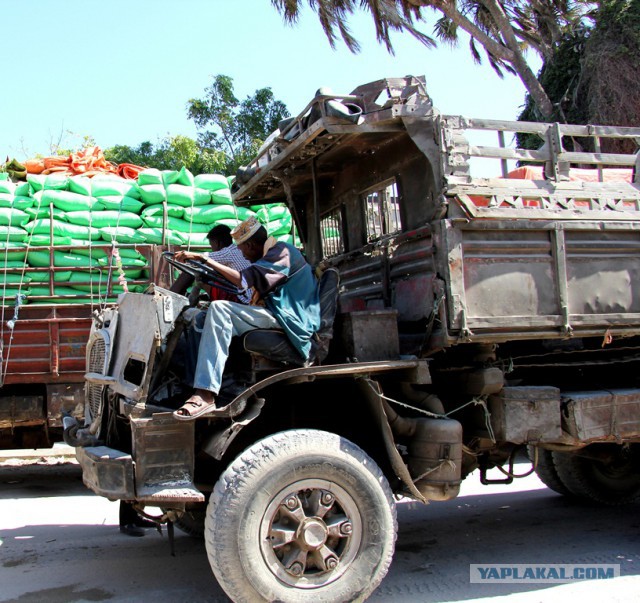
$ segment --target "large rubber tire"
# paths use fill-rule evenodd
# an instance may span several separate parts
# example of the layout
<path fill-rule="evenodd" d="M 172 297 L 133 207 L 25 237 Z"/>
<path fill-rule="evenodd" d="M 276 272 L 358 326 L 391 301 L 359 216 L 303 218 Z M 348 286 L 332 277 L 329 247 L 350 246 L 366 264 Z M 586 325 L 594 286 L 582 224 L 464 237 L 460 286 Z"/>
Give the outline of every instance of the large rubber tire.
<path fill-rule="evenodd" d="M 640 500 L 640 445 L 633 444 L 628 447 L 609 445 L 613 452 L 607 460 L 597 460 L 576 454 L 557 452 L 553 452 L 553 461 L 560 480 L 568 488 L 571 493 L 580 498 L 591 500 L 604 505 L 619 505 L 631 503 Z"/>
<path fill-rule="evenodd" d="M 273 435 L 256 443 L 242 453 L 221 476 L 210 499 L 205 525 L 206 547 L 210 564 L 219 583 L 233 602 L 281 601 L 285 603 L 363 601 L 375 590 L 387 572 L 393 555 L 397 529 L 395 502 L 385 477 L 370 457 L 353 443 L 334 434 L 313 430 L 292 430 Z"/>
<path fill-rule="evenodd" d="M 572 497 L 572 492 L 564 485 L 559 476 L 553 460 L 553 452 L 540 448 L 537 449 L 537 463 L 535 471 L 541 481 L 550 489 L 562 495 Z M 528 446 L 528 457 L 534 462 L 534 450 L 532 446 Z"/>

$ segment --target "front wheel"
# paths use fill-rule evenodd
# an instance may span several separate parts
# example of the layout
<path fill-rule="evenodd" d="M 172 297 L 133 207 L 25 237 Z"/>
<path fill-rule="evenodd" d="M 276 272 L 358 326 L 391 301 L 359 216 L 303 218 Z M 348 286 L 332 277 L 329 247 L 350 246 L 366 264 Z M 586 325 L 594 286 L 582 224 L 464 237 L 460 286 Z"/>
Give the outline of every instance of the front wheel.
<path fill-rule="evenodd" d="M 334 434 L 312 430 L 294 430 L 276 434 L 254 444 L 239 456 L 225 471 L 216 485 L 209 504 L 205 526 L 206 547 L 210 563 L 218 582 L 233 601 L 333 602 L 363 600 L 374 591 L 385 575 L 392 559 L 397 529 L 395 506 L 391 490 L 381 471 L 368 455 L 352 443 Z"/>

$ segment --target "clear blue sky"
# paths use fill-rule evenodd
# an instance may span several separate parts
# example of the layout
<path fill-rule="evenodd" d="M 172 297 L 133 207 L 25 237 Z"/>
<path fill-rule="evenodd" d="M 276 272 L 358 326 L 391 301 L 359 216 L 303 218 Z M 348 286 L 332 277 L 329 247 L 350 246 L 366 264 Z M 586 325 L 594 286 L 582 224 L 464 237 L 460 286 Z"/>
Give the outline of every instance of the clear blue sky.
<path fill-rule="evenodd" d="M 91 0 L 24 0 L 2 3 L 2 33 L 0 40 L 3 60 L 0 123 L 0 158 L 9 155 L 20 159 L 49 152 L 50 145 L 63 135 L 63 147 L 78 148 L 83 136 L 90 134 L 103 149 L 118 144 L 136 145 L 147 140 L 154 142 L 168 135 L 181 134 L 195 138 L 196 128 L 186 117 L 186 104 L 189 98 L 202 97 L 214 74 L 231 75 L 239 99 L 267 85 L 292 113 L 301 111 L 319 86 L 327 86 L 338 93 L 348 93 L 358 85 L 387 76 L 426 75 L 428 90 L 440 111 L 488 118 L 515 119 L 525 95 L 519 79 L 508 75 L 501 81 L 488 66 L 474 66 L 465 43 L 457 50 L 424 48 L 409 35 L 394 35 L 395 57 L 376 43 L 372 21 L 367 12 L 351 19 L 352 30 L 362 45 L 361 53 L 353 56 L 340 41 L 337 51 L 331 49 L 315 14 L 307 6 L 297 27 L 286 26 L 268 0 Z M 431 33 L 432 22 L 425 24 L 424 31 Z"/>

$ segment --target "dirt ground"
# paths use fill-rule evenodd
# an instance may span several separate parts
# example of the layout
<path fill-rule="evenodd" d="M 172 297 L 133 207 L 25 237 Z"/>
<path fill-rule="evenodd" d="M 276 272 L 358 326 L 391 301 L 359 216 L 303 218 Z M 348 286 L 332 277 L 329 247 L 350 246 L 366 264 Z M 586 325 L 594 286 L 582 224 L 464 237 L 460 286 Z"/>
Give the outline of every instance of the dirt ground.
<path fill-rule="evenodd" d="M 464 481 L 460 498 L 426 506 L 408 501 L 398 504 L 399 530 L 396 553 L 390 572 L 369 601 L 401 603 L 467 601 L 494 601 L 514 603 L 589 601 L 627 602 L 640 600 L 640 504 L 622 508 L 601 508 L 574 504 L 544 487 L 534 475 L 507 486 L 481 486 L 476 475 Z M 69 457 L 35 456 L 24 459 L 0 458 L 0 601 L 61 603 L 87 601 L 153 601 L 159 603 L 181 601 L 228 601 L 210 572 L 203 543 L 176 531 L 176 557 L 171 557 L 166 535 L 149 529 L 145 538 L 126 537 L 118 532 L 118 504 L 94 495 L 83 486 L 79 468 Z M 621 577 L 610 580 L 581 582 L 559 585 L 525 584 L 469 584 L 470 563 L 544 563 L 620 563 Z"/>

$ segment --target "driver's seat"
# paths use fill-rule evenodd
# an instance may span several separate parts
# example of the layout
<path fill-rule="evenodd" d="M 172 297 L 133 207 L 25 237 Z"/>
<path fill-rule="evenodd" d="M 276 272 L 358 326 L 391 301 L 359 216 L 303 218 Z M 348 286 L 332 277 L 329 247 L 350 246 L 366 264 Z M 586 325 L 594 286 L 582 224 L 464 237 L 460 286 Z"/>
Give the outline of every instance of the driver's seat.
<path fill-rule="evenodd" d="M 308 359 L 304 359 L 293 346 L 284 331 L 278 330 L 257 329 L 250 331 L 243 336 L 242 343 L 244 349 L 251 354 L 259 356 L 280 364 L 299 366 L 308 366 L 321 363 L 326 357 L 333 334 L 333 325 L 337 309 L 339 286 L 339 272 L 334 268 L 328 268 L 322 275 L 319 282 L 320 319 L 320 327 L 313 337 L 311 351 Z"/>

